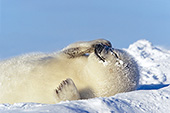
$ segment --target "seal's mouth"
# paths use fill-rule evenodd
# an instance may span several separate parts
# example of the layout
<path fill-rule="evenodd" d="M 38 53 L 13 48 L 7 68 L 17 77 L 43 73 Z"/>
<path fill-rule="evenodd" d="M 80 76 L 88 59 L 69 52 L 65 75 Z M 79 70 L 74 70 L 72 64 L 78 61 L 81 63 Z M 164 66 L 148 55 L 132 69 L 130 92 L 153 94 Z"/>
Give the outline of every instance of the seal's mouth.
<path fill-rule="evenodd" d="M 113 55 L 117 58 L 118 58 L 118 55 L 112 50 L 114 49 L 106 45 L 102 44 L 97 44 L 95 47 L 95 51 L 94 49 L 95 54 L 101 61 L 105 62 L 106 61 L 106 57 L 108 53 L 112 53 L 110 54 Z"/>

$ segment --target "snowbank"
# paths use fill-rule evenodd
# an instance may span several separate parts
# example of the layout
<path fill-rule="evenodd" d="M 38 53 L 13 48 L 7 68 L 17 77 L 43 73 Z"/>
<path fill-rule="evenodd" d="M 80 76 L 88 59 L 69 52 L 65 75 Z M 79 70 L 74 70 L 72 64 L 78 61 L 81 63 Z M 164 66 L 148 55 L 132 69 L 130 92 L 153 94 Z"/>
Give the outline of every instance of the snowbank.
<path fill-rule="evenodd" d="M 13 105 L 7 104 L 0 104 L 0 112 L 7 113 L 27 113 L 25 112 L 34 113 L 47 112 L 54 113 L 58 112 L 61 113 L 90 112 L 95 113 L 93 112 L 107 113 L 111 112 L 122 113 L 122 112 L 135 113 L 151 112 L 156 113 L 164 113 L 170 111 L 170 73 L 169 69 L 170 65 L 170 51 L 165 49 L 156 47 L 146 40 L 140 40 L 129 46 L 129 48 L 124 50 L 129 52 L 132 56 L 134 56 L 139 65 L 140 73 L 141 74 L 140 81 L 140 86 L 138 90 L 126 93 L 117 94 L 117 95 L 111 97 L 105 98 L 96 98 L 87 100 L 69 101 L 63 102 L 56 104 L 50 105 L 50 104 L 28 103 L 17 103 Z"/>

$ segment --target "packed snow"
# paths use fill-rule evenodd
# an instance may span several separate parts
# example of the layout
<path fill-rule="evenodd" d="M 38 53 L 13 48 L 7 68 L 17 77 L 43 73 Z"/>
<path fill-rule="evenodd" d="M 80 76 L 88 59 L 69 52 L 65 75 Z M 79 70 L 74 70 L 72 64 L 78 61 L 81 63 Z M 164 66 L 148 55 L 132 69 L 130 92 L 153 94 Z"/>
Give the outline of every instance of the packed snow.
<path fill-rule="evenodd" d="M 55 112 L 64 113 L 73 113 L 78 112 L 76 113 L 88 112 L 95 113 L 93 112 L 106 113 L 112 112 L 119 113 L 155 113 L 166 113 L 170 112 L 170 73 L 169 69 L 170 65 L 170 50 L 169 50 L 159 47 L 152 45 L 149 41 L 145 40 L 140 40 L 130 45 L 128 49 L 123 49 L 125 50 L 131 54 L 135 59 L 139 66 L 140 74 L 140 79 L 139 83 L 140 83 L 138 90 L 129 92 L 127 93 L 121 93 L 111 97 L 104 97 L 89 99 L 88 100 L 64 101 L 57 104 L 52 104 L 30 103 L 18 103 L 11 105 L 12 104 L 3 103 L 5 104 L 0 104 L 0 112 L 7 113 L 45 113 L 57 113 Z"/>

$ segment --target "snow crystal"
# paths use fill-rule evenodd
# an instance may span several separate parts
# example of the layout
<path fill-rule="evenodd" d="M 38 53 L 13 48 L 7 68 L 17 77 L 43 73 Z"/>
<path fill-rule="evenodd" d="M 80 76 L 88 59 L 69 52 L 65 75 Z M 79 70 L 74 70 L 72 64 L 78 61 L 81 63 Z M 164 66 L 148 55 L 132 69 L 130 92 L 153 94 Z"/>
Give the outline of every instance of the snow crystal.
<path fill-rule="evenodd" d="M 115 64 L 115 65 L 120 67 L 121 66 L 125 63 L 121 60 L 119 59 L 115 60 L 117 61 Z"/>
<path fill-rule="evenodd" d="M 101 63 L 105 66 L 107 66 L 109 63 L 110 62 L 105 60 L 103 63 L 103 61 L 99 61 L 99 63 Z"/>

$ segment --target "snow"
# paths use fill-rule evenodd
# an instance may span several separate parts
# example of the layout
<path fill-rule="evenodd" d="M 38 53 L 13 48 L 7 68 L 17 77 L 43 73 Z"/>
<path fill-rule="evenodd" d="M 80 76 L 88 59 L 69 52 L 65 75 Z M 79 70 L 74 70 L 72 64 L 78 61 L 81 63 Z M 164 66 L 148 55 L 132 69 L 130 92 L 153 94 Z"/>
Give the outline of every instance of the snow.
<path fill-rule="evenodd" d="M 138 63 L 140 68 L 141 76 L 140 84 L 166 84 L 170 83 L 170 72 L 168 67 L 170 66 L 170 51 L 165 49 L 153 46 L 151 43 L 146 40 L 140 40 L 135 43 L 129 46 L 129 47 L 127 50 L 128 52 L 134 56 Z"/>
<path fill-rule="evenodd" d="M 10 104 L 0 104 L 0 112 L 7 113 L 45 113 L 57 113 L 55 112 L 64 113 L 73 113 L 78 112 L 76 113 L 88 112 L 95 113 L 93 112 L 106 113 L 112 112 L 119 113 L 146 113 L 144 112 L 151 113 L 166 113 L 170 111 L 170 73 L 169 69 L 170 65 L 170 50 L 165 49 L 157 46 L 152 45 L 149 41 L 145 40 L 138 40 L 138 41 L 130 45 L 129 48 L 125 49 L 128 52 L 134 57 L 136 61 L 139 65 L 140 75 L 140 79 L 139 83 L 140 83 L 138 90 L 129 92 L 127 93 L 121 93 L 111 97 L 104 97 L 96 98 L 85 100 L 67 101 L 58 103 L 59 104 L 52 104 L 30 103 L 17 103 L 12 105 Z"/>

